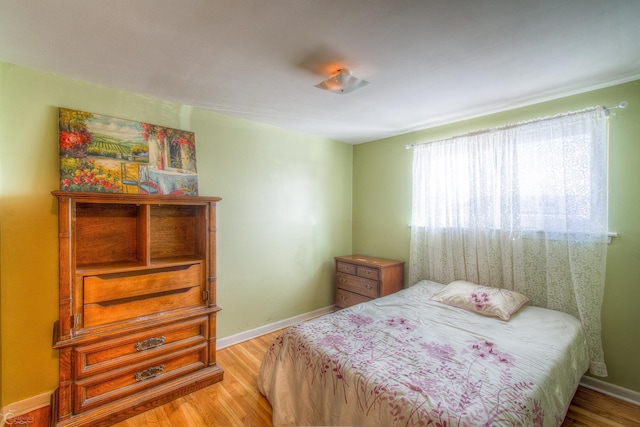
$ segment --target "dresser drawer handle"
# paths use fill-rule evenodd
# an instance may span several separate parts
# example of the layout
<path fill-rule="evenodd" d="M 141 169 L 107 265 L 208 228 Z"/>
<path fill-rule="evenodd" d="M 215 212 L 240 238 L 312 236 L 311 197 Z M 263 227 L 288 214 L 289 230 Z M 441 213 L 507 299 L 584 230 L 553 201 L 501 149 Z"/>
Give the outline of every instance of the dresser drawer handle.
<path fill-rule="evenodd" d="M 136 351 L 143 351 L 147 350 L 163 345 L 165 342 L 165 336 L 159 337 L 152 337 L 142 341 L 136 343 L 135 346 Z"/>
<path fill-rule="evenodd" d="M 135 379 L 137 382 L 153 378 L 159 376 L 164 371 L 165 367 L 165 365 L 161 365 L 157 367 L 152 367 L 140 372 L 136 373 L 135 375 Z"/>
<path fill-rule="evenodd" d="M 347 278 L 346 280 L 343 276 L 343 278 L 340 279 L 342 280 L 340 280 L 342 284 L 346 284 L 347 282 Z"/>
<path fill-rule="evenodd" d="M 373 288 L 374 287 L 370 284 L 366 284 L 366 286 L 365 286 L 367 290 L 372 290 Z"/>

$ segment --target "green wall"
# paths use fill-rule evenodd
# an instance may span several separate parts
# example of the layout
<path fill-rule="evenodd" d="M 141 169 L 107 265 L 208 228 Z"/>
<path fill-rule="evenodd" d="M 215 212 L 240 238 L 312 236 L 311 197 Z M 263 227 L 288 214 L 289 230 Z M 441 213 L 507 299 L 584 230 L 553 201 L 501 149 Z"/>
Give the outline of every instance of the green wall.
<path fill-rule="evenodd" d="M 640 80 L 629 83 L 500 113 L 360 145 L 354 146 L 353 185 L 353 252 L 405 260 L 408 264 L 410 235 L 412 151 L 405 148 L 407 144 L 436 140 L 472 131 L 596 105 L 614 105 L 621 101 L 629 101 L 627 109 L 611 109 L 610 128 L 609 221 L 611 231 L 619 233 L 608 248 L 606 287 L 602 313 L 604 350 L 610 376 L 602 380 L 640 393 L 640 365 L 637 358 L 640 353 L 640 311 L 637 307 L 640 297 Z"/>
<path fill-rule="evenodd" d="M 409 261 L 412 151 L 406 145 L 597 104 L 612 105 L 626 99 L 630 106 L 624 110 L 614 110 L 611 119 L 610 176 L 610 229 L 620 234 L 609 247 L 607 282 L 603 312 L 603 337 L 610 382 L 640 393 L 640 367 L 636 360 L 640 350 L 640 335 L 635 331 L 640 322 L 640 311 L 635 307 L 640 298 L 640 101 L 640 81 L 361 145 L 353 146 L 232 118 L 188 106 L 162 101 L 0 62 L 0 373 L 2 406 L 54 390 L 57 382 L 57 352 L 51 349 L 52 322 L 57 319 L 57 208 L 50 191 L 58 188 L 57 110 L 60 106 L 194 131 L 196 135 L 200 194 L 222 196 L 218 216 L 218 302 L 224 309 L 219 315 L 218 336 L 222 338 L 333 304 L 333 256 L 355 252 Z"/>
<path fill-rule="evenodd" d="M 352 146 L 227 117 L 204 110 L 150 98 L 0 62 L 0 286 L 1 406 L 54 390 L 57 386 L 58 369 L 57 352 L 51 349 L 53 323 L 57 318 L 58 256 L 56 203 L 50 192 L 58 188 L 57 107 L 65 107 L 188 130 L 195 132 L 200 194 L 222 197 L 218 212 L 218 302 L 223 308 L 218 317 L 218 337 L 225 337 L 333 304 L 333 256 L 351 253 Z"/>

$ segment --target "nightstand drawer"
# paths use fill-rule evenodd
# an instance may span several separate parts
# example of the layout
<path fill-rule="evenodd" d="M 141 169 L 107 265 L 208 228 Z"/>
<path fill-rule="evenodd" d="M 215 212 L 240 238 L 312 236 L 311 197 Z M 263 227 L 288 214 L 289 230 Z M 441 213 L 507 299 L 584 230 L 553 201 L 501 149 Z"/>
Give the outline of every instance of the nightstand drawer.
<path fill-rule="evenodd" d="M 371 298 L 375 298 L 379 296 L 379 285 L 377 281 L 375 281 L 359 277 L 341 273 L 336 273 L 336 287 Z"/>
<path fill-rule="evenodd" d="M 187 322 L 183 322 L 167 326 L 163 328 L 155 328 L 143 332 L 84 346 L 79 346 L 75 349 L 76 367 L 76 378 L 79 379 L 107 372 L 122 366 L 135 364 L 146 358 L 156 357 L 207 341 L 207 317 L 200 317 Z"/>
<path fill-rule="evenodd" d="M 336 298 L 335 305 L 340 308 L 345 308 L 361 303 L 370 301 L 373 299 L 364 296 L 347 291 L 343 289 L 336 289 Z"/>
<path fill-rule="evenodd" d="M 341 262 L 337 262 L 336 265 L 336 271 L 353 275 L 357 275 L 357 270 L 355 265 Z"/>
<path fill-rule="evenodd" d="M 357 266 L 357 274 L 358 276 L 373 280 L 379 280 L 380 278 L 380 274 L 379 270 L 380 269 L 361 266 Z"/>
<path fill-rule="evenodd" d="M 75 402 L 74 412 L 79 413 L 94 407 L 132 394 L 172 380 L 205 367 L 207 363 L 207 343 L 198 345 L 169 354 L 163 357 L 153 358 L 135 365 L 131 365 L 102 374 L 94 376 L 75 382 L 74 386 Z"/>

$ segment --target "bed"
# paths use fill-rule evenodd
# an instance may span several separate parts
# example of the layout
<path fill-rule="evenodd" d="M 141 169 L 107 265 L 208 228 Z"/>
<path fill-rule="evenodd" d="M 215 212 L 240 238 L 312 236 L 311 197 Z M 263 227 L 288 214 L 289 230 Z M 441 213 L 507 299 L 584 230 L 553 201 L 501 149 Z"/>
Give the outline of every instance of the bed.
<path fill-rule="evenodd" d="M 435 301 L 430 298 L 446 289 L 444 285 L 428 281 L 423 281 L 392 295 L 348 308 L 286 329 L 274 342 L 265 355 L 259 371 L 258 389 L 272 404 L 274 425 L 375 426 L 560 426 L 581 378 L 588 368 L 588 354 L 583 331 L 578 319 L 561 312 L 525 305 L 505 320 Z"/>

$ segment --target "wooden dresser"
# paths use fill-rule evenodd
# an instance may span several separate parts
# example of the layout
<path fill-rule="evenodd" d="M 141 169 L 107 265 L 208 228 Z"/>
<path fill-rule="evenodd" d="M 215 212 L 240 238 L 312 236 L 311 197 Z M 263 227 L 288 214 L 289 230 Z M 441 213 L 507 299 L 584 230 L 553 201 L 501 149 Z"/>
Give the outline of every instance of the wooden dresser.
<path fill-rule="evenodd" d="M 394 293 L 402 289 L 404 285 L 404 262 L 361 255 L 335 256 L 336 270 L 336 295 L 335 302 L 336 308 L 346 308 L 350 306 Z"/>
<path fill-rule="evenodd" d="M 216 313 L 221 309 L 216 304 L 216 205 L 220 197 L 155 196 L 126 194 L 68 193 L 56 191 L 59 219 L 59 318 L 54 327 L 54 348 L 59 349 L 59 386 L 52 398 L 52 424 L 58 426 L 109 425 L 221 380 L 224 370 L 216 364 Z"/>

